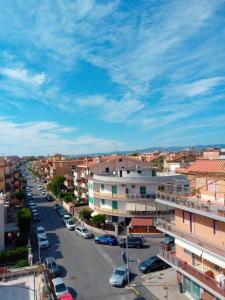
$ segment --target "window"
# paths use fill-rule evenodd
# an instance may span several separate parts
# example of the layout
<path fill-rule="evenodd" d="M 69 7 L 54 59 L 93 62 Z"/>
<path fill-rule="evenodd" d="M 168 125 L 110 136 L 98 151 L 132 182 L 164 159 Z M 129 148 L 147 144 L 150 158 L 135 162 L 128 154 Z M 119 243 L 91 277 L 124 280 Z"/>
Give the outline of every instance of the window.
<path fill-rule="evenodd" d="M 183 223 L 187 225 L 190 225 L 190 213 L 185 211 L 183 211 Z"/>
<path fill-rule="evenodd" d="M 118 209 L 118 205 L 117 201 L 112 201 L 112 209 Z"/>
<path fill-rule="evenodd" d="M 121 159 L 120 157 L 119 162 L 122 162 L 122 158 Z"/>
<path fill-rule="evenodd" d="M 165 191 L 165 186 L 159 186 L 158 189 L 160 191 Z"/>
<path fill-rule="evenodd" d="M 156 176 L 156 170 L 152 170 L 152 176 Z"/>
<path fill-rule="evenodd" d="M 129 191 L 127 187 L 125 190 L 126 194 L 129 194 Z"/>
<path fill-rule="evenodd" d="M 105 170 L 106 173 L 109 173 L 109 167 L 106 167 Z"/>
<path fill-rule="evenodd" d="M 138 170 L 138 174 L 141 174 L 141 170 Z"/>
<path fill-rule="evenodd" d="M 215 263 L 214 267 L 216 271 L 220 271 L 221 268 L 217 265 Z"/>
<path fill-rule="evenodd" d="M 94 198 L 89 196 L 89 202 L 90 204 L 94 204 Z"/>
<path fill-rule="evenodd" d="M 219 229 L 219 223 L 215 220 L 213 220 L 213 234 L 215 235 Z"/>
<path fill-rule="evenodd" d="M 117 223 L 118 221 L 118 217 L 116 216 L 112 216 L 112 222 L 113 222 Z"/>
<path fill-rule="evenodd" d="M 104 186 L 105 185 L 101 184 L 100 189 L 100 191 L 104 191 Z"/>
<path fill-rule="evenodd" d="M 140 186 L 140 194 L 142 195 L 146 194 L 146 187 L 144 186 Z"/>
<path fill-rule="evenodd" d="M 101 206 L 104 206 L 105 204 L 105 199 L 101 199 Z"/>
<path fill-rule="evenodd" d="M 112 186 L 112 194 L 117 194 L 117 186 Z"/>
<path fill-rule="evenodd" d="M 127 170 L 127 174 L 130 174 L 130 170 Z"/>

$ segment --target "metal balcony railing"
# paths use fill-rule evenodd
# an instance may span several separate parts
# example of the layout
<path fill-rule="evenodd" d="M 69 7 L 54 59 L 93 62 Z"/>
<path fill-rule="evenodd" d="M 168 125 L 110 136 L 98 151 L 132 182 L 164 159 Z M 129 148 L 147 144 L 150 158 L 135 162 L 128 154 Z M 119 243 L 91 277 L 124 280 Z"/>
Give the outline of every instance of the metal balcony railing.
<path fill-rule="evenodd" d="M 153 201 L 155 200 L 155 196 L 152 194 L 117 194 L 111 193 L 99 192 L 95 191 L 94 194 L 95 197 L 99 198 L 112 199 L 122 200 L 143 199 L 148 199 Z"/>
<path fill-rule="evenodd" d="M 202 200 L 195 196 L 197 195 L 185 194 L 181 195 L 167 192 L 157 192 L 156 199 L 163 200 L 166 202 L 171 202 L 169 203 L 183 206 L 188 207 L 197 211 L 200 211 L 214 214 L 216 215 L 225 217 L 225 205 L 220 203 L 216 203 L 216 201 L 206 200 Z"/>
<path fill-rule="evenodd" d="M 174 266 L 178 269 L 185 271 L 188 274 L 195 278 L 200 282 L 206 287 L 208 287 L 224 297 L 225 297 L 225 287 L 220 286 L 220 285 L 215 279 L 200 271 L 195 268 L 184 261 L 176 257 L 176 252 L 172 251 L 168 251 L 163 247 L 159 249 L 159 256 L 162 258 L 172 266 Z"/>
<path fill-rule="evenodd" d="M 197 246 L 199 246 L 204 249 L 209 251 L 214 254 L 214 253 L 220 256 L 224 257 L 225 253 L 225 246 L 222 245 L 209 240 L 210 239 L 204 239 L 204 237 L 196 235 L 196 234 L 182 230 L 176 226 L 176 224 L 165 220 L 157 219 L 156 224 L 157 228 L 162 231 L 166 231 L 179 238 L 179 237 L 184 239 L 188 241 Z"/>

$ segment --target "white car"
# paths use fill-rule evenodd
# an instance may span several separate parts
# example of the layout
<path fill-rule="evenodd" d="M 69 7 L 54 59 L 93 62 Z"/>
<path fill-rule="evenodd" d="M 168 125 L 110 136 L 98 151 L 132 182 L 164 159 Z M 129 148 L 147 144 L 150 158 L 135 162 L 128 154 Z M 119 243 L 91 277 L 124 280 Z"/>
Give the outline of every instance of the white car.
<path fill-rule="evenodd" d="M 39 235 L 41 236 L 37 235 L 37 239 L 39 248 L 48 248 L 50 245 L 48 239 L 46 237 Z"/>
<path fill-rule="evenodd" d="M 47 237 L 44 227 L 40 226 L 39 225 L 36 229 L 37 238 L 38 236 L 41 237 L 39 236 L 43 237 L 47 238 Z"/>
<path fill-rule="evenodd" d="M 60 299 L 60 297 L 69 292 L 68 289 L 65 284 L 63 279 L 61 277 L 57 277 L 57 278 L 52 279 L 52 281 L 54 288 L 55 293 L 57 298 Z"/>
<path fill-rule="evenodd" d="M 65 226 L 66 224 L 66 222 L 72 219 L 70 217 L 68 214 L 65 214 L 62 218 L 62 222 L 63 222 Z"/>
<path fill-rule="evenodd" d="M 70 230 L 75 230 L 75 224 L 71 219 L 65 222 L 66 227 Z"/>
<path fill-rule="evenodd" d="M 42 195 L 45 195 L 47 193 L 44 191 L 42 191 Z"/>

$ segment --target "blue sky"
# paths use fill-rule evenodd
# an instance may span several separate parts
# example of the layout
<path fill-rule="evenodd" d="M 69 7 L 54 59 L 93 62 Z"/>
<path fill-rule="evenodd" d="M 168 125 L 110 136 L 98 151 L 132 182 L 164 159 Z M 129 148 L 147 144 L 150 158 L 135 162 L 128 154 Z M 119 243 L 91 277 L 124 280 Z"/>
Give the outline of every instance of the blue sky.
<path fill-rule="evenodd" d="M 38 155 L 57 153 L 78 154 L 102 151 L 131 150 L 154 146 L 187 145 L 225 143 L 225 1 L 189 0 L 166 1 L 154 0 L 117 0 L 113 1 L 81 0 L 50 0 L 46 1 L 18 0 L 0 0 L 0 121 L 1 139 L 0 154 Z"/>

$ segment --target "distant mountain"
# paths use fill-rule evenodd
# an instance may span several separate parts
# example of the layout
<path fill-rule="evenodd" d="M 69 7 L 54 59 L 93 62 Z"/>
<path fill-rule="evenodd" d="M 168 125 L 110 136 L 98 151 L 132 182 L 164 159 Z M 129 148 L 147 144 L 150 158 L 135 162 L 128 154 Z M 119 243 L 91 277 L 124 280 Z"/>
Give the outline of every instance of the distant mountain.
<path fill-rule="evenodd" d="M 68 157 L 95 156 L 107 155 L 116 154 L 122 154 L 141 153 L 152 152 L 156 151 L 167 152 L 175 152 L 187 150 L 200 151 L 207 148 L 225 148 L 225 144 L 208 144 L 206 145 L 182 146 L 178 146 L 158 147 L 151 147 L 143 149 L 131 150 L 118 151 L 108 152 L 103 152 L 87 154 L 73 155 L 68 155 Z"/>

